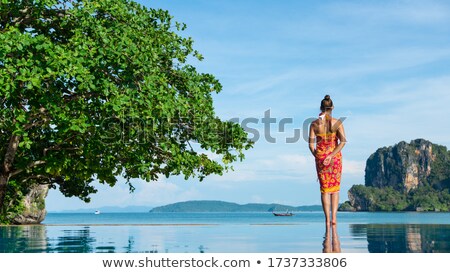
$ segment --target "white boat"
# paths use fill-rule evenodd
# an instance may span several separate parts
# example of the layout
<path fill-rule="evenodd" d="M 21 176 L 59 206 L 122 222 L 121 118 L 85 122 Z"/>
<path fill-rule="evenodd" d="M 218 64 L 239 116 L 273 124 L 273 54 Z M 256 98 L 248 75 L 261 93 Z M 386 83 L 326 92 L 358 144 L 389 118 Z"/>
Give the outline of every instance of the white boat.
<path fill-rule="evenodd" d="M 93 213 L 97 215 L 101 213 L 99 212 L 101 211 L 97 210 Z"/>

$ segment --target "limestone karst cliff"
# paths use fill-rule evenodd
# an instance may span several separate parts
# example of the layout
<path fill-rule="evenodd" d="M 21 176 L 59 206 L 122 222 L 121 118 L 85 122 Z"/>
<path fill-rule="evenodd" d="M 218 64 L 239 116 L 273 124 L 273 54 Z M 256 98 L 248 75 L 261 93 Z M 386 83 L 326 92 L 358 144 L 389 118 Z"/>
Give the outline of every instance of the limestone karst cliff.
<path fill-rule="evenodd" d="M 435 158 L 433 154 L 433 143 L 422 139 L 412 140 L 409 144 L 403 141 L 394 146 L 381 148 L 379 149 L 368 158 L 365 171 L 365 185 L 380 188 L 389 186 L 397 190 L 409 192 L 411 190 L 426 182 L 431 173 L 431 167 L 432 163 Z"/>
<path fill-rule="evenodd" d="M 45 199 L 47 195 L 49 189 L 47 185 L 33 185 L 22 201 L 24 208 L 23 212 L 15 217 L 12 222 L 14 224 L 37 224 L 42 222 L 45 218 L 46 214 L 45 203 Z"/>
<path fill-rule="evenodd" d="M 450 154 L 446 147 L 434 144 L 424 139 L 417 139 L 407 143 L 403 141 L 393 146 L 380 148 L 367 159 L 365 173 L 365 185 L 354 185 L 348 192 L 349 201 L 341 205 L 341 210 L 372 211 L 397 211 L 406 210 L 429 211 L 450 210 Z"/>

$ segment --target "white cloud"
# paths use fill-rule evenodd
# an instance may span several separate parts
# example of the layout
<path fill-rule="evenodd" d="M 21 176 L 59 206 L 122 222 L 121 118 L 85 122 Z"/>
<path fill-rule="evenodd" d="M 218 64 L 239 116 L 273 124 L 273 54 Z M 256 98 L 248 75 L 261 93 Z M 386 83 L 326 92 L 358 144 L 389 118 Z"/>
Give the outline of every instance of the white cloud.
<path fill-rule="evenodd" d="M 50 191 L 49 196 L 46 201 L 48 210 L 52 211 L 69 210 L 80 206 L 84 208 L 96 208 L 106 206 L 117 206 L 121 207 L 132 206 L 151 206 L 162 205 L 174 202 L 197 199 L 202 199 L 203 195 L 199 189 L 199 182 L 187 181 L 170 182 L 165 179 L 161 179 L 158 181 L 147 182 L 137 179 L 131 181 L 135 187 L 135 191 L 130 193 L 128 185 L 124 183 L 121 177 L 115 187 L 111 187 L 96 183 L 95 187 L 98 189 L 98 193 L 91 195 L 91 203 L 85 203 L 76 198 L 65 198 L 58 192 L 54 190 Z M 63 208 L 59 205 L 62 203 L 65 204 Z"/>
<path fill-rule="evenodd" d="M 354 175 L 363 177 L 365 172 L 365 165 L 366 165 L 365 161 L 346 160 L 344 157 L 343 162 L 343 174 Z"/>
<path fill-rule="evenodd" d="M 429 1 L 388 1 L 382 4 L 378 2 L 367 2 L 361 3 L 355 2 L 351 2 L 328 5 L 328 11 L 331 13 L 347 17 L 345 18 L 352 17 L 357 19 L 361 19 L 365 20 L 359 22 L 368 24 L 366 23 L 376 22 L 382 24 L 387 24 L 395 22 L 402 22 L 410 24 L 431 24 L 442 23 L 450 20 L 450 6 L 442 4 L 445 2 Z"/>
<path fill-rule="evenodd" d="M 258 174 L 258 170 L 252 169 L 247 166 L 244 168 L 235 167 L 235 171 L 229 171 L 220 176 L 221 175 L 214 175 L 206 179 L 209 180 L 221 182 L 238 182 L 253 181 L 260 180 L 262 175 Z M 224 184 L 221 186 L 218 187 L 220 188 L 227 188 L 232 187 L 228 184 Z"/>
<path fill-rule="evenodd" d="M 253 203 L 260 203 L 264 202 L 264 198 L 260 197 L 262 196 L 256 195 L 252 195 L 251 198 L 250 202 L 251 201 Z"/>
<path fill-rule="evenodd" d="M 348 106 L 361 104 L 360 110 L 348 118 L 345 123 L 350 146 L 355 144 L 364 146 L 368 152 L 374 152 L 372 146 L 387 146 L 392 145 L 401 140 L 407 141 L 418 138 L 424 138 L 445 145 L 449 145 L 450 127 L 441 125 L 450 112 L 446 102 L 450 101 L 450 93 L 448 88 L 450 84 L 450 76 L 422 79 L 408 79 L 392 83 L 386 83 L 375 90 L 369 95 L 354 95 L 344 100 Z"/>
<path fill-rule="evenodd" d="M 174 183 L 168 182 L 162 180 L 158 181 L 146 183 L 145 181 L 139 182 L 139 186 L 136 182 L 137 189 L 128 201 L 128 203 L 139 204 L 147 204 L 151 203 L 156 204 L 162 204 L 174 199 L 174 197 L 182 197 L 179 195 L 191 195 L 187 192 L 184 192 L 179 186 Z"/>
<path fill-rule="evenodd" d="M 314 161 L 312 156 L 306 156 L 298 154 L 283 154 L 279 155 L 268 155 L 267 158 L 263 158 L 255 159 L 235 167 L 235 171 L 226 173 L 222 176 L 214 176 L 208 179 L 215 181 L 242 182 L 250 182 L 254 181 L 261 182 L 273 180 L 288 180 L 309 181 L 305 177 L 309 178 L 315 176 Z"/>
<path fill-rule="evenodd" d="M 266 91 L 279 98 L 284 93 L 279 90 L 290 90 L 290 96 L 294 95 L 299 92 L 297 86 L 320 81 L 324 79 L 328 81 L 340 80 L 349 78 L 353 79 L 362 78 L 371 75 L 383 73 L 388 73 L 432 63 L 436 61 L 450 60 L 450 49 L 446 48 L 423 48 L 411 47 L 409 48 L 398 48 L 387 51 L 374 53 L 369 56 L 361 57 L 360 60 L 350 66 L 342 67 L 341 63 L 335 64 L 331 63 L 318 67 L 309 67 L 300 66 L 284 72 L 270 76 L 262 75 L 253 81 L 243 82 L 236 86 L 230 88 L 229 94 L 245 93 L 247 95 L 255 94 Z M 278 101 L 272 101 L 273 105 Z M 395 96 L 395 92 L 390 94 Z M 302 92 L 301 95 L 307 95 Z"/>

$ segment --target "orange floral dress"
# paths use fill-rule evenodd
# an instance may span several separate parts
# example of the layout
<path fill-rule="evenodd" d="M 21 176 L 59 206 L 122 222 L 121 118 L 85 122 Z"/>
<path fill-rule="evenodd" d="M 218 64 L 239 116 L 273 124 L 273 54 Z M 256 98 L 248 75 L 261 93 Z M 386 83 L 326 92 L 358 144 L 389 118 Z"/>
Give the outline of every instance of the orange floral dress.
<path fill-rule="evenodd" d="M 342 171 L 342 156 L 341 152 L 337 153 L 332 159 L 329 165 L 325 166 L 323 163 L 325 159 L 335 148 L 338 144 L 338 139 L 335 132 L 331 133 L 323 134 L 316 134 L 316 159 L 315 159 L 318 178 L 320 185 L 320 189 L 321 193 L 330 193 L 339 192 L 340 188 L 341 175 Z"/>

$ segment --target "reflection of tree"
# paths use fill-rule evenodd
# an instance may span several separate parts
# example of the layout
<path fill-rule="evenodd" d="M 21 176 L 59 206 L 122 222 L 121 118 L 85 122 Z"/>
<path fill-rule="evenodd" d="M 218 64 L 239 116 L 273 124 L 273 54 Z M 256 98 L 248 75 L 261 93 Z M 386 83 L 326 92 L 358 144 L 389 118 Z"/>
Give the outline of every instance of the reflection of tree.
<path fill-rule="evenodd" d="M 95 250 L 96 253 L 115 253 L 115 246 L 98 246 L 100 247 L 96 247 Z"/>
<path fill-rule="evenodd" d="M 120 252 L 130 253 L 138 251 L 146 253 L 159 253 L 162 246 L 155 244 L 151 245 L 148 250 L 136 250 L 135 238 L 129 235 L 127 244 L 120 245 L 115 241 L 109 237 L 98 236 L 96 229 L 89 226 L 84 227 L 72 226 L 63 227 L 57 226 L 35 225 L 29 226 L 0 226 L 0 253 L 25 253 L 36 252 L 40 253 L 44 252 L 53 253 L 81 253 L 104 252 L 116 252 L 116 250 Z M 209 249 L 202 244 L 197 248 L 200 253 L 206 252 Z M 189 252 L 189 246 L 185 245 L 184 252 Z M 101 235 L 105 235 L 102 231 Z M 164 251 L 168 252 L 168 248 Z"/>
<path fill-rule="evenodd" d="M 355 224 L 350 226 L 350 229 L 353 236 L 357 237 L 366 236 L 368 243 L 368 250 L 372 253 L 394 253 L 417 252 L 422 253 L 441 252 L 450 253 L 450 225 L 419 224 Z"/>
<path fill-rule="evenodd" d="M 79 230 L 63 230 L 64 235 L 53 239 L 47 238 L 47 227 L 43 225 L 32 225 L 30 226 L 6 226 L 0 227 L 0 233 L 1 237 L 0 244 L 0 252 L 7 253 L 18 253 L 49 252 L 80 253 L 93 252 L 93 244 L 95 240 L 90 233 L 89 227 Z M 114 252 L 114 247 L 98 247 L 95 252 Z"/>
<path fill-rule="evenodd" d="M 0 253 L 12 253 L 35 252 L 46 252 L 47 246 L 46 230 L 44 226 L 4 226 L 0 228 Z"/>
<path fill-rule="evenodd" d="M 68 253 L 88 253 L 93 252 L 93 244 L 95 240 L 91 235 L 90 228 L 87 226 L 82 229 L 78 230 L 64 230 L 64 236 L 56 238 L 56 245 L 51 250 L 51 252 Z"/>

